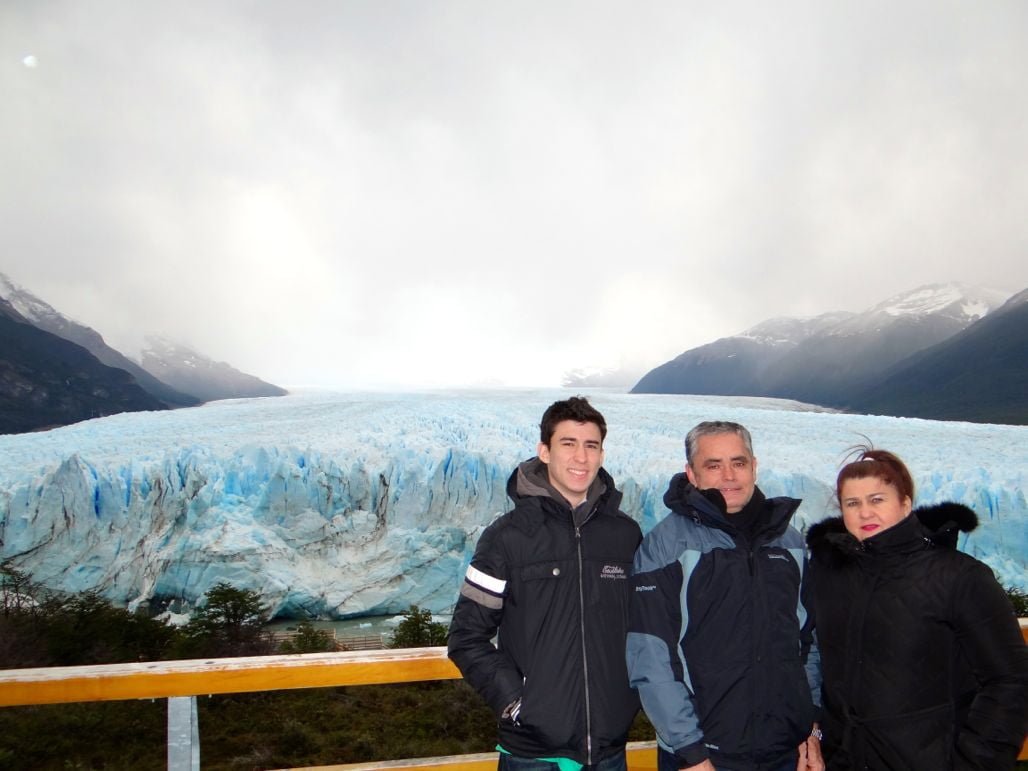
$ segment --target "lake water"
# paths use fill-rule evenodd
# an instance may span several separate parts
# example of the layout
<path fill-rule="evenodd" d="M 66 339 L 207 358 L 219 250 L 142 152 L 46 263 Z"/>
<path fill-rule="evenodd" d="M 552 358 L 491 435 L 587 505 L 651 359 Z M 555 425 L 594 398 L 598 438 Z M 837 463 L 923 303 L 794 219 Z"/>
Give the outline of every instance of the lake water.
<path fill-rule="evenodd" d="M 372 616 L 335 621 L 329 620 L 315 620 L 310 623 L 317 629 L 334 630 L 337 637 L 369 636 L 373 635 L 392 634 L 396 627 L 403 619 L 403 615 L 388 615 L 386 616 Z M 296 620 L 274 620 L 265 626 L 269 631 L 276 632 L 294 631 L 300 622 Z M 451 617 L 447 615 L 433 615 L 433 621 L 449 625 Z"/>

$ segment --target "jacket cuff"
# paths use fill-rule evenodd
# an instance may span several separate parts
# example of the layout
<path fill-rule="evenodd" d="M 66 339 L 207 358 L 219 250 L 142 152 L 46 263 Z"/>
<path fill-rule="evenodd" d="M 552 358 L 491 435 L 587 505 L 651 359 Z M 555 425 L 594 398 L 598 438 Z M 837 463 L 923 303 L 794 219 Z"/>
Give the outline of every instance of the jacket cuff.
<path fill-rule="evenodd" d="M 710 758 L 710 756 L 706 746 L 701 741 L 675 750 L 675 757 L 680 766 L 690 766 L 697 765 Z"/>
<path fill-rule="evenodd" d="M 496 683 L 492 691 L 491 699 L 487 701 L 498 719 L 504 710 L 512 703 L 522 697 L 522 682 L 520 678 L 515 677 L 511 678 L 501 678 L 506 682 Z"/>

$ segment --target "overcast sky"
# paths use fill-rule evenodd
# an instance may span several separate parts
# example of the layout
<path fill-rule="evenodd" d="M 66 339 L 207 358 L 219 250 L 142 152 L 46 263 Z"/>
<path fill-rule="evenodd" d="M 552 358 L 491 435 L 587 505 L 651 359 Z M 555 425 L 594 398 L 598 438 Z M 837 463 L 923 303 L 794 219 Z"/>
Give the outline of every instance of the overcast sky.
<path fill-rule="evenodd" d="M 0 5 L 0 271 L 133 356 L 142 334 L 155 331 L 280 385 L 557 385 L 564 371 L 588 366 L 649 368 L 689 349 L 775 316 L 862 309 L 922 283 L 961 281 L 1014 292 L 1028 284 L 1028 2 L 552 2 L 47 2 L 7 0 Z"/>

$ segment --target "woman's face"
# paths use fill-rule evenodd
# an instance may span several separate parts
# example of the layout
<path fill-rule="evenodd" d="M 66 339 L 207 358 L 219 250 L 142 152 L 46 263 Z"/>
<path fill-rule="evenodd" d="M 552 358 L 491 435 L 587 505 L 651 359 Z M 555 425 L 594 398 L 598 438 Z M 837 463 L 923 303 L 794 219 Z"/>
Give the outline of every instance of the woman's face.
<path fill-rule="evenodd" d="M 911 513 L 912 503 L 909 497 L 901 497 L 897 488 L 877 477 L 868 477 L 859 479 L 847 479 L 841 487 L 840 502 L 845 526 L 848 532 L 861 541 L 879 533 L 897 524 Z"/>

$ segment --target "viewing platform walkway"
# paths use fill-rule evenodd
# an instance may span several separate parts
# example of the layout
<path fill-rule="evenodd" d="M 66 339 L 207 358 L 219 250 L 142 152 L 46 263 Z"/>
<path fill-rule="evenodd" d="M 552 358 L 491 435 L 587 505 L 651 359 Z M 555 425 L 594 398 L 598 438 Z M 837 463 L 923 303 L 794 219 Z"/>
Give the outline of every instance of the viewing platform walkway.
<path fill-rule="evenodd" d="M 328 634 L 336 651 L 379 650 L 388 648 L 392 636 L 387 633 L 360 635 L 339 635 L 335 629 L 325 629 L 320 631 Z M 269 632 L 271 637 L 277 645 L 297 638 L 298 632 L 294 630 Z"/>

